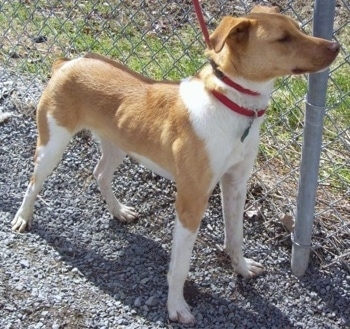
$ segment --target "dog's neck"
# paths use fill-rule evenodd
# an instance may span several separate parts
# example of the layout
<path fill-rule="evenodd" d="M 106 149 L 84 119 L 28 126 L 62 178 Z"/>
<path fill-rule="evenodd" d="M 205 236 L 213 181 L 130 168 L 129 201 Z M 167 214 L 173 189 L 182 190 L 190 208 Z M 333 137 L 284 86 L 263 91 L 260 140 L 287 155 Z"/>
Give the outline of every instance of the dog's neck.
<path fill-rule="evenodd" d="M 230 89 L 234 89 L 239 92 L 251 96 L 263 96 L 265 95 L 270 96 L 273 89 L 274 79 L 265 81 L 258 82 L 249 80 L 244 78 L 244 77 L 228 73 L 229 72 L 223 72 L 214 60 L 210 59 L 209 62 L 210 65 L 205 66 L 201 72 L 199 77 L 203 78 L 207 89 L 210 90 L 215 90 L 219 92 L 221 91 L 225 93 Z M 232 81 L 234 85 L 232 85 L 226 80 Z M 214 75 L 217 79 L 213 79 Z"/>
<path fill-rule="evenodd" d="M 239 86 L 238 88 L 227 83 L 221 78 L 221 74 L 214 71 L 219 71 L 220 69 L 208 63 L 199 73 L 198 76 L 203 82 L 208 92 L 214 91 L 224 95 L 234 102 L 239 105 L 255 111 L 258 111 L 267 107 L 270 96 L 273 89 L 274 80 L 259 82 L 250 81 L 241 77 L 231 75 L 226 72 L 222 72 L 224 76 L 235 84 Z"/>
<path fill-rule="evenodd" d="M 260 94 L 261 93 L 246 88 L 231 79 L 222 72 L 214 60 L 209 60 L 209 62 L 212 67 L 214 75 L 220 80 L 230 87 L 244 94 L 252 96 L 259 96 Z"/>
<path fill-rule="evenodd" d="M 198 76 L 204 83 L 207 90 L 214 90 L 225 93 L 230 89 L 236 89 L 239 93 L 239 88 L 230 87 L 228 83 L 227 85 L 221 78 L 222 75 L 226 77 L 242 88 L 248 90 L 252 92 L 258 96 L 270 95 L 273 89 L 274 79 L 266 81 L 259 82 L 248 80 L 243 77 L 233 75 L 226 72 L 222 72 L 216 65 L 208 64 L 199 72 Z M 245 94 L 249 94 L 249 92 Z"/>

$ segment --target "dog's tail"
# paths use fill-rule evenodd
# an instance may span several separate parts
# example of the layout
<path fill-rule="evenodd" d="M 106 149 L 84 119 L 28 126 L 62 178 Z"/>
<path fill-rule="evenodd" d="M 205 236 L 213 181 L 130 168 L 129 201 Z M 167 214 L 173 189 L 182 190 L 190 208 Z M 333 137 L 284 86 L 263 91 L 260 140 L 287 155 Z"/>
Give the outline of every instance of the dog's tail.
<path fill-rule="evenodd" d="M 66 62 L 70 61 L 70 59 L 66 58 L 61 58 L 57 59 L 53 64 L 52 67 L 52 74 L 53 74 L 63 66 Z"/>

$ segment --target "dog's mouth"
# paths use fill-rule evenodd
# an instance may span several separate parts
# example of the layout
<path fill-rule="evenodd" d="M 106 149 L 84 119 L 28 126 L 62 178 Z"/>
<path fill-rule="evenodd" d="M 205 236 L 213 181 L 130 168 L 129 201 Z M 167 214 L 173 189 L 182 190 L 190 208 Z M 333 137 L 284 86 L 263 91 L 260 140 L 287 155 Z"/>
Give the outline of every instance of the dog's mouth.
<path fill-rule="evenodd" d="M 326 71 L 329 67 L 330 66 L 326 66 L 318 70 L 308 70 L 300 68 L 296 68 L 292 69 L 292 74 L 296 74 L 296 75 L 300 74 L 309 73 L 318 73 Z"/>
<path fill-rule="evenodd" d="M 300 68 L 294 68 L 293 70 L 292 68 L 292 73 L 295 74 L 301 74 L 309 72 L 310 71 Z"/>

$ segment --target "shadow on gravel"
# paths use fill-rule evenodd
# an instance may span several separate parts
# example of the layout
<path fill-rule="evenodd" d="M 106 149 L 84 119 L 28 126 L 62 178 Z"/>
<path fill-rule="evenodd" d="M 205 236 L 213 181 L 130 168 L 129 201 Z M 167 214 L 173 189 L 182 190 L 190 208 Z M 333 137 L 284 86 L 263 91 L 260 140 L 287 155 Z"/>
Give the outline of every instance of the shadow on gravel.
<path fill-rule="evenodd" d="M 345 328 L 350 328 L 350 298 L 348 293 L 344 295 L 343 282 L 338 276 L 321 274 L 318 268 L 314 268 L 311 264 L 305 275 L 300 280 L 300 284 L 312 294 L 318 296 L 326 306 L 321 306 L 317 308 L 320 314 L 324 313 L 331 319 L 340 319 Z"/>
<path fill-rule="evenodd" d="M 119 301 L 135 310 L 137 314 L 146 318 L 151 321 L 163 320 L 166 315 L 165 311 L 167 287 L 166 276 L 169 260 L 168 253 L 162 248 L 161 244 L 147 238 L 142 235 L 128 232 L 129 225 L 121 224 L 112 219 L 110 226 L 106 231 L 106 240 L 97 245 L 83 240 L 61 235 L 55 230 L 49 227 L 40 229 L 35 225 L 32 233 L 37 234 L 47 241 L 49 245 L 59 252 L 62 261 L 73 268 L 77 268 L 84 278 L 117 301 Z M 156 315 L 151 313 L 158 313 L 158 319 L 154 319 Z"/>
<path fill-rule="evenodd" d="M 131 309 L 133 315 L 142 317 L 153 323 L 159 321 L 165 324 L 169 323 L 166 310 L 167 288 L 166 277 L 170 255 L 161 244 L 140 234 L 136 234 L 129 231 L 133 224 L 121 224 L 111 219 L 109 227 L 104 233 L 105 239 L 91 250 L 91 242 L 61 234 L 49 226 L 41 227 L 34 225 L 32 233 L 40 236 L 60 254 L 62 261 L 79 271 L 84 278 L 110 296 L 116 301 L 120 301 Z M 258 324 L 273 324 L 275 318 L 285 327 L 295 328 L 290 322 L 287 315 L 282 312 L 254 288 L 254 281 L 237 278 L 237 288 L 230 298 L 224 298 L 209 287 L 187 280 L 185 287 L 185 297 L 191 306 L 194 314 L 199 321 L 197 328 L 209 328 L 220 323 L 227 329 L 240 322 L 244 327 L 251 328 Z M 171 328 L 187 328 L 189 327 L 172 323 Z"/>
<path fill-rule="evenodd" d="M 186 290 L 185 297 L 191 306 L 193 305 L 195 310 L 198 305 L 202 304 L 200 308 L 209 314 L 204 314 L 204 318 L 210 315 L 209 319 L 214 319 L 224 327 L 221 328 L 273 328 L 278 322 L 278 326 L 291 329 L 296 327 L 290 321 L 287 314 L 285 314 L 254 288 L 254 280 L 250 281 L 240 278 L 237 283 L 237 291 L 232 298 L 223 298 L 215 293 L 201 291 L 193 282 L 188 282 L 185 286 Z M 211 323 L 207 322 L 207 326 L 198 326 L 198 328 L 210 328 L 216 324 L 215 322 Z M 236 301 L 235 298 L 240 293 L 244 300 L 242 304 L 242 298 Z"/>

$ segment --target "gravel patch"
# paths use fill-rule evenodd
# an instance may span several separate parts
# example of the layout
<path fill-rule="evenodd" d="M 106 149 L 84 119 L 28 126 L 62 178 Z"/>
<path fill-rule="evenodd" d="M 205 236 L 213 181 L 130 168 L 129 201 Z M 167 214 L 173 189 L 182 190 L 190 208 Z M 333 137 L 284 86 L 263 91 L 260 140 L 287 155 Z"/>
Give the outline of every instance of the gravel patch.
<path fill-rule="evenodd" d="M 97 145 L 89 134 L 79 134 L 69 145 L 62 161 L 48 180 L 36 203 L 32 230 L 25 234 L 12 234 L 10 223 L 20 204 L 33 168 L 32 161 L 35 147 L 36 131 L 34 119 L 17 109 L 19 103 L 25 104 L 28 95 L 39 98 L 42 87 L 39 83 L 27 90 L 26 82 L 13 80 L 9 72 L 0 69 L 0 111 L 14 114 L 0 124 L 0 328 L 189 328 L 170 322 L 167 318 L 166 307 L 167 287 L 166 274 L 168 269 L 173 227 L 175 190 L 174 185 L 127 159 L 115 174 L 114 189 L 120 200 L 137 208 L 140 218 L 133 224 L 122 224 L 110 217 L 92 175 L 99 153 Z M 266 225 L 264 218 L 246 218 L 245 223 L 245 255 L 265 264 L 266 274 L 253 280 L 246 280 L 233 274 L 228 256 L 222 251 L 223 231 L 219 190 L 216 188 L 210 201 L 193 254 L 191 268 L 185 288 L 185 297 L 190 304 L 198 322 L 195 328 L 350 328 L 350 275 L 348 267 L 336 262 L 330 267 L 320 267 L 313 257 L 308 270 L 302 280 L 291 275 L 290 264 L 291 243 L 274 237 L 281 234 L 281 226 Z"/>

